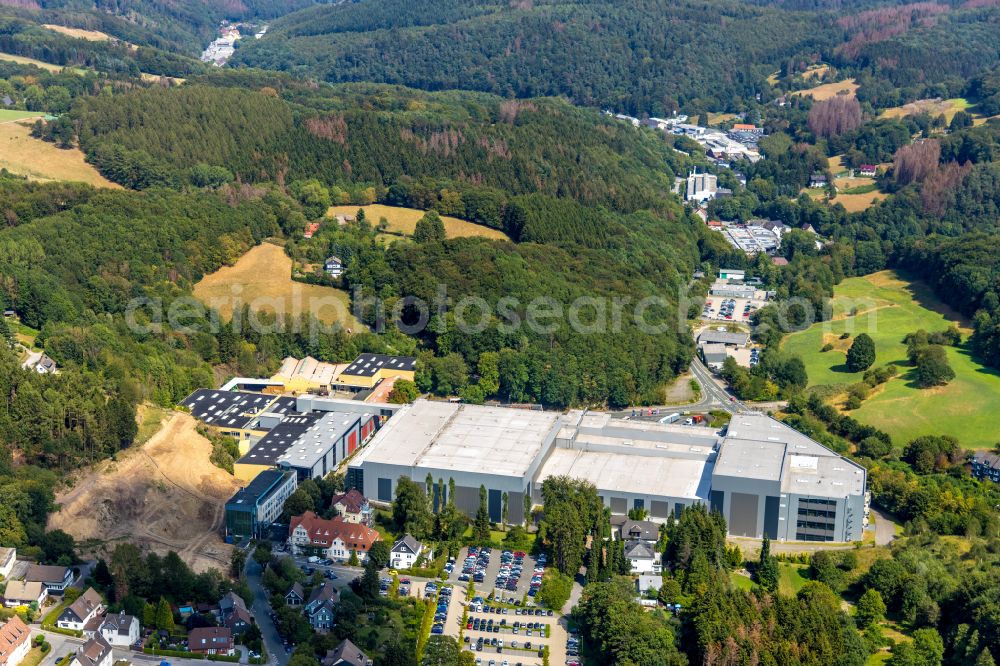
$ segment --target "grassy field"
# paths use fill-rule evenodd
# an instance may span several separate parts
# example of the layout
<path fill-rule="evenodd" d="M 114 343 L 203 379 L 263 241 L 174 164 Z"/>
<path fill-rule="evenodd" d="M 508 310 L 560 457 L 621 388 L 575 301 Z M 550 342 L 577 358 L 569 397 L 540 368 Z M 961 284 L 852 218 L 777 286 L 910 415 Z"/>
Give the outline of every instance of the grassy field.
<path fill-rule="evenodd" d="M 84 154 L 78 149 L 61 149 L 54 144 L 30 137 L 30 127 L 27 123 L 7 122 L 0 124 L 0 167 L 35 180 L 57 180 L 83 182 L 99 187 L 120 188 L 120 186 L 106 179 L 92 166 L 84 160 Z"/>
<path fill-rule="evenodd" d="M 354 206 L 348 205 L 331 207 L 328 211 L 328 217 L 332 217 L 337 214 L 345 214 L 354 215 L 359 208 L 364 209 L 367 220 L 373 225 L 377 225 L 381 217 L 385 217 L 388 223 L 387 231 L 402 234 L 409 235 L 413 233 L 417 221 L 423 217 L 425 211 L 409 208 L 389 206 L 378 204 L 363 206 Z M 447 236 L 451 238 L 476 236 L 494 239 L 508 239 L 507 235 L 501 231 L 448 216 L 441 216 Z"/>
<path fill-rule="evenodd" d="M 878 202 L 887 198 L 888 194 L 876 190 L 871 192 L 856 194 L 851 194 L 840 192 L 828 203 L 832 204 L 840 204 L 849 212 L 859 212 L 865 210 Z M 814 188 L 806 188 L 805 192 L 814 199 L 822 199 L 826 193 L 824 189 Z M 840 179 L 835 181 L 838 187 L 842 186 L 841 182 L 850 183 L 850 187 L 858 186 L 862 180 L 873 183 L 873 179 L 856 179 Z"/>
<path fill-rule="evenodd" d="M 708 120 L 709 126 L 715 126 L 728 121 L 734 121 L 738 119 L 737 115 L 733 113 L 715 112 L 710 112 L 708 115 Z"/>
<path fill-rule="evenodd" d="M 911 115 L 918 115 L 925 112 L 934 117 L 944 114 L 946 119 L 949 123 L 958 111 L 969 111 L 973 104 L 965 98 L 952 98 L 947 100 L 937 99 L 929 99 L 919 100 L 900 106 L 887 109 L 879 115 L 883 118 L 900 118 Z"/>
<path fill-rule="evenodd" d="M 806 564 L 797 564 L 782 562 L 778 562 L 778 589 L 781 594 L 789 596 L 793 596 L 801 589 L 808 579 L 803 576 L 803 572 L 808 568 Z"/>
<path fill-rule="evenodd" d="M 84 39 L 90 41 L 110 41 L 110 36 L 103 32 L 98 31 L 75 28 L 52 24 L 43 24 L 42 27 L 65 35 L 71 37 L 79 39 Z"/>
<path fill-rule="evenodd" d="M 819 85 L 812 88 L 794 92 L 793 95 L 807 95 L 812 97 L 816 100 L 826 100 L 841 94 L 847 94 L 853 96 L 860 85 L 855 83 L 854 79 L 847 79 L 847 80 Z"/>
<path fill-rule="evenodd" d="M 46 114 L 42 112 L 25 111 L 9 109 L 0 109 L 0 123 L 7 123 L 19 120 L 46 116 Z"/>
<path fill-rule="evenodd" d="M 955 435 L 963 446 L 971 448 L 991 447 L 997 442 L 993 415 L 1000 411 L 1000 374 L 977 363 L 966 348 L 947 348 L 948 359 L 957 376 L 948 386 L 921 390 L 913 385 L 902 338 L 908 333 L 922 328 L 929 331 L 942 330 L 957 323 L 968 336 L 967 323 L 941 302 L 921 283 L 907 281 L 894 272 L 884 271 L 869 276 L 845 280 L 836 288 L 833 303 L 833 319 L 787 337 L 783 344 L 784 349 L 803 358 L 812 385 L 847 385 L 861 379 L 861 373 L 849 373 L 845 366 L 846 353 L 855 334 L 866 332 L 875 340 L 877 365 L 896 364 L 901 373 L 873 393 L 851 416 L 889 432 L 899 446 L 926 433 Z M 821 353 L 819 348 L 828 343 L 834 346 L 833 350 Z M 851 339 L 840 340 L 842 332 L 851 332 Z"/>
<path fill-rule="evenodd" d="M 0 53 L 0 60 L 4 60 L 14 62 L 19 64 L 34 65 L 40 68 L 53 72 L 61 72 L 65 67 L 63 66 L 13 54 Z M 83 73 L 82 69 L 70 67 L 69 70 L 79 73 Z"/>
<path fill-rule="evenodd" d="M 297 316 L 308 311 L 325 324 L 341 323 L 349 330 L 359 330 L 361 325 L 350 312 L 350 297 L 345 291 L 325 286 L 305 284 L 291 280 L 292 261 L 281 247 L 270 243 L 264 243 L 253 248 L 239 259 L 234 266 L 226 266 L 205 277 L 194 286 L 194 295 L 206 304 L 216 308 L 225 319 L 231 319 L 234 303 L 249 303 L 253 310 L 286 313 Z"/>

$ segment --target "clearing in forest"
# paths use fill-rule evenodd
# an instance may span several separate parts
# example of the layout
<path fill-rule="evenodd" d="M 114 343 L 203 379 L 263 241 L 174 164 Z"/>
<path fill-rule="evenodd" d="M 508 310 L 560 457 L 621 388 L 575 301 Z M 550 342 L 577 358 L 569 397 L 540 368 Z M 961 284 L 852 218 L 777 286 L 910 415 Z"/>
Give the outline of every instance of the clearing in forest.
<path fill-rule="evenodd" d="M 99 187 L 115 188 L 120 189 L 119 185 L 106 179 L 91 165 L 85 161 L 83 152 L 76 148 L 66 149 L 59 148 L 53 143 L 33 138 L 30 134 L 31 128 L 28 123 L 18 122 L 0 122 L 0 168 L 5 168 L 12 173 L 28 177 L 33 180 L 47 181 L 52 180 L 82 182 Z"/>
<path fill-rule="evenodd" d="M 104 32 L 79 28 L 75 28 L 53 24 L 43 24 L 42 27 L 52 31 L 57 32 L 70 37 L 92 41 L 108 41 L 112 38 Z"/>
<path fill-rule="evenodd" d="M 414 231 L 417 222 L 425 215 L 426 211 L 410 208 L 374 204 L 362 206 L 343 205 L 331 207 L 326 216 L 331 217 L 340 214 L 355 215 L 359 208 L 364 210 L 367 221 L 375 227 L 384 216 L 388 224 L 386 231 L 393 234 L 411 235 Z M 509 240 L 502 231 L 456 218 L 442 215 L 441 218 L 448 238 L 467 237 L 480 237 Z"/>
<path fill-rule="evenodd" d="M 363 327 L 351 313 L 349 294 L 345 291 L 327 286 L 307 284 L 291 280 L 292 261 L 282 247 L 266 242 L 251 249 L 232 266 L 226 266 L 205 277 L 194 286 L 194 295 L 205 304 L 218 310 L 225 320 L 231 319 L 234 307 L 247 303 L 253 311 L 289 314 L 296 318 L 309 311 L 324 324 L 342 323 L 349 331 L 358 331 Z"/>
<path fill-rule="evenodd" d="M 808 89 L 798 91 L 791 93 L 794 95 L 807 95 L 818 101 L 825 100 L 843 94 L 853 96 L 859 87 L 853 78 L 847 80 L 819 85 Z"/>

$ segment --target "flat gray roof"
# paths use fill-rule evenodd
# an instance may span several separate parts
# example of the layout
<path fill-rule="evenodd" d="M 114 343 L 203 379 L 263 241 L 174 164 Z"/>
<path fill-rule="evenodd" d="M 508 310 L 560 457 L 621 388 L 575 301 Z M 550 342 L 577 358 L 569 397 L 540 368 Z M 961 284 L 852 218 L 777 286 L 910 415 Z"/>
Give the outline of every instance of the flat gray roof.
<path fill-rule="evenodd" d="M 545 444 L 553 438 L 561 414 L 554 412 L 460 404 L 420 399 L 400 409 L 386 424 L 351 464 L 352 468 L 367 462 L 402 466 L 492 474 L 506 476 L 524 476 L 540 454 Z"/>
<path fill-rule="evenodd" d="M 828 497 L 837 497 L 864 492 L 866 473 L 862 467 L 822 445 L 794 429 L 770 417 L 759 414 L 739 414 L 733 416 L 725 435 L 715 467 L 715 473 L 726 476 L 781 481 L 781 491 L 787 493 Z"/>
<path fill-rule="evenodd" d="M 631 456 L 608 452 L 595 452 L 561 448 L 554 448 L 542 467 L 537 478 L 538 483 L 551 476 L 565 475 L 593 483 L 599 491 L 707 501 L 709 496 L 713 464 L 706 459 L 690 459 L 673 457 Z"/>

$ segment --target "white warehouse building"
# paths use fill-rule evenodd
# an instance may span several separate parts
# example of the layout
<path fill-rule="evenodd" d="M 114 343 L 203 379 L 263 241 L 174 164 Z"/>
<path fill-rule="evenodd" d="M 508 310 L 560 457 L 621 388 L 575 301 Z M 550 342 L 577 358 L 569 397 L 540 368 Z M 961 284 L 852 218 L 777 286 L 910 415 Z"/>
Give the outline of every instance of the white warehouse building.
<path fill-rule="evenodd" d="M 765 533 L 775 540 L 860 541 L 864 525 L 866 470 L 778 421 L 760 414 L 735 415 L 726 430 L 614 418 L 607 413 L 575 410 L 562 413 L 419 400 L 399 410 L 349 464 L 346 483 L 375 502 L 391 503 L 399 477 L 406 475 L 423 486 L 428 474 L 446 490 L 454 481 L 456 506 L 471 517 L 478 511 L 480 485 L 486 488 L 491 521 L 502 522 L 503 494 L 507 494 L 507 523 L 523 522 L 526 492 L 533 504 L 541 504 L 541 485 L 547 477 L 564 475 L 592 482 L 611 514 L 622 515 L 634 508 L 645 509 L 653 521 L 663 522 L 678 514 L 683 507 L 702 502 L 725 515 L 731 535 L 761 538 Z"/>

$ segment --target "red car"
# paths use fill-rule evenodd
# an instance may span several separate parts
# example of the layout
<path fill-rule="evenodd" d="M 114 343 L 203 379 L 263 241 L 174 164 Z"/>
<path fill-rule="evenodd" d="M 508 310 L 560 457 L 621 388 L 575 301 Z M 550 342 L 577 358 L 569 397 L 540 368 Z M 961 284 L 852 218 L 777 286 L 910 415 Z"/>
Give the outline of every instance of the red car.
<path fill-rule="evenodd" d="M 467 623 L 466 629 L 471 630 L 473 627 L 473 621 L 471 620 L 470 619 Z"/>
<path fill-rule="evenodd" d="M 527 555 L 522 551 L 518 551 L 514 553 L 514 556 L 519 558 L 523 558 Z"/>

